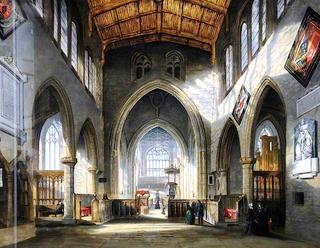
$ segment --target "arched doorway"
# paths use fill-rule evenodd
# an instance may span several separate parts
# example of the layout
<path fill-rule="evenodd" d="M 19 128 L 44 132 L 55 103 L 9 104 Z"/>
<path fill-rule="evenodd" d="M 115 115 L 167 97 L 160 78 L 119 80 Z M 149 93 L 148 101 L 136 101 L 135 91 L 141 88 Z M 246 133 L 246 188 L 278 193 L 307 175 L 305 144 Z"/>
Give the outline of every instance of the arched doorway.
<path fill-rule="evenodd" d="M 82 194 L 93 194 L 97 192 L 96 181 L 96 172 L 98 168 L 98 150 L 96 133 L 93 125 L 90 119 L 87 119 L 84 123 L 81 129 L 77 145 L 77 164 L 75 167 L 75 193 Z"/>
<path fill-rule="evenodd" d="M 55 211 L 58 205 L 64 203 L 64 210 L 63 214 L 65 219 L 72 219 L 73 215 L 73 168 L 76 162 L 75 151 L 74 125 L 71 104 L 63 87 L 55 79 L 49 79 L 40 86 L 35 98 L 33 113 L 33 149 L 37 151 L 32 159 L 33 168 L 37 175 L 34 184 L 35 191 L 33 197 L 36 203 L 35 212 L 37 217 L 46 216 L 51 216 Z"/>
<path fill-rule="evenodd" d="M 225 125 L 220 140 L 218 152 L 218 170 L 219 178 L 218 176 L 217 194 L 228 195 L 238 195 L 242 194 L 242 167 L 240 161 L 241 156 L 239 135 L 237 129 L 235 125 L 230 118 Z"/>
<path fill-rule="evenodd" d="M 205 134 L 203 124 L 199 113 L 193 102 L 186 96 L 182 90 L 167 81 L 161 80 L 155 80 L 144 85 L 130 96 L 125 102 L 119 113 L 113 126 L 111 138 L 111 177 L 111 193 L 112 197 L 117 197 L 121 192 L 119 189 L 119 176 L 121 161 L 124 156 L 120 152 L 125 147 L 121 147 L 121 141 L 125 141 L 127 139 L 123 134 L 124 126 L 128 116 L 134 107 L 143 97 L 156 90 L 162 91 L 166 94 L 169 94 L 179 102 L 190 121 L 189 129 L 190 137 L 190 142 L 194 142 L 194 162 L 197 172 L 196 181 L 197 189 L 193 197 L 201 198 L 205 198 L 206 192 L 206 183 L 207 179 L 206 162 L 207 160 Z"/>
<path fill-rule="evenodd" d="M 253 121 L 253 128 L 251 134 L 251 150 L 254 155 L 255 161 L 253 168 L 253 203 L 261 203 L 268 212 L 273 221 L 273 225 L 284 225 L 285 219 L 285 139 L 286 117 L 285 105 L 284 104 L 280 92 L 272 83 L 265 85 L 262 91 L 256 106 L 256 112 Z"/>

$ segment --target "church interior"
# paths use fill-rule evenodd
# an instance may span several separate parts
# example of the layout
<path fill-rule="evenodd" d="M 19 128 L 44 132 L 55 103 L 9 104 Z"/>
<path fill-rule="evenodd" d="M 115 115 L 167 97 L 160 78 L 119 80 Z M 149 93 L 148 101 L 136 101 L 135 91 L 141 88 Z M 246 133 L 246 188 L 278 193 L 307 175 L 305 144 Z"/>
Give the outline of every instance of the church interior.
<path fill-rule="evenodd" d="M 320 247 L 320 168 L 319 163 L 320 141 L 320 66 L 320 0 L 26 0 L 0 0 L 0 247 L 257 247 Z"/>

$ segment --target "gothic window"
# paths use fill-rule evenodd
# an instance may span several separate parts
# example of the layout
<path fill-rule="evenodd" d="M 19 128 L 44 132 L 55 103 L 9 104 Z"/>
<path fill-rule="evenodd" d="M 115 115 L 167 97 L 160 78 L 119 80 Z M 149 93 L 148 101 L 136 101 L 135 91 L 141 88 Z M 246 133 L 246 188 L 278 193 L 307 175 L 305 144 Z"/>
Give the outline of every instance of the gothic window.
<path fill-rule="evenodd" d="M 59 27 L 58 20 L 58 7 L 57 0 L 54 0 L 53 3 L 53 35 L 55 40 L 57 41 L 58 39 L 58 25 Z"/>
<path fill-rule="evenodd" d="M 151 71 L 151 66 L 152 68 L 151 62 L 149 58 L 143 54 L 136 54 L 133 58 L 132 63 L 133 61 L 133 73 L 132 73 L 134 81 L 136 79 L 141 79 Z"/>
<path fill-rule="evenodd" d="M 243 71 L 248 64 L 248 35 L 247 24 L 245 23 L 243 23 L 241 27 L 241 70 Z"/>
<path fill-rule="evenodd" d="M 226 68 L 225 67 L 226 73 L 226 90 L 228 90 L 232 87 L 233 83 L 233 49 L 231 45 L 229 45 L 226 50 Z"/>
<path fill-rule="evenodd" d="M 260 124 L 256 131 L 255 142 L 255 152 L 261 152 L 262 150 L 261 137 L 264 136 L 275 136 L 279 140 L 278 132 L 272 122 L 268 120 L 266 120 Z"/>
<path fill-rule="evenodd" d="M 277 18 L 279 19 L 282 15 L 284 11 L 285 7 L 285 0 L 277 0 Z"/>
<path fill-rule="evenodd" d="M 94 90 L 96 82 L 96 68 L 91 56 L 90 55 L 88 51 L 86 49 L 85 53 L 84 66 L 84 80 L 86 88 L 92 93 L 90 94 L 94 94 Z"/>
<path fill-rule="evenodd" d="M 40 16 L 43 18 L 43 13 L 44 15 L 43 10 L 43 0 L 35 0 L 35 6 Z"/>
<path fill-rule="evenodd" d="M 40 152 L 40 165 L 39 170 L 62 170 L 61 161 L 61 157 L 62 131 L 62 127 L 59 115 L 55 115 L 55 116 L 48 119 L 45 123 L 41 131 L 39 148 Z"/>
<path fill-rule="evenodd" d="M 71 59 L 71 63 L 75 70 L 77 70 L 78 62 L 78 48 L 77 31 L 76 23 L 72 22 L 71 31 L 72 29 L 71 44 L 71 50 L 72 54 Z"/>
<path fill-rule="evenodd" d="M 253 4 L 252 5 L 252 14 L 251 18 L 252 36 L 251 34 L 252 42 L 252 55 L 254 55 L 257 51 L 259 47 L 259 18 L 259 7 L 260 1 L 258 0 L 254 0 Z"/>
<path fill-rule="evenodd" d="M 169 167 L 169 155 L 167 151 L 161 147 L 153 147 L 153 148 L 149 150 L 146 156 L 147 168 L 147 176 L 153 177 L 166 176 L 164 170 L 164 169 Z"/>
<path fill-rule="evenodd" d="M 266 0 L 262 0 L 262 9 L 261 26 L 262 24 L 261 31 L 261 37 L 262 41 L 264 41 L 266 37 L 267 27 L 267 4 Z"/>
<path fill-rule="evenodd" d="M 61 48 L 65 55 L 68 56 L 68 15 L 66 2 L 63 0 L 61 2 L 60 14 L 61 20 Z"/>
<path fill-rule="evenodd" d="M 182 78 L 182 69 L 184 60 L 182 55 L 178 52 L 176 51 L 172 51 L 166 54 L 166 70 L 167 74 L 174 78 L 181 80 Z"/>

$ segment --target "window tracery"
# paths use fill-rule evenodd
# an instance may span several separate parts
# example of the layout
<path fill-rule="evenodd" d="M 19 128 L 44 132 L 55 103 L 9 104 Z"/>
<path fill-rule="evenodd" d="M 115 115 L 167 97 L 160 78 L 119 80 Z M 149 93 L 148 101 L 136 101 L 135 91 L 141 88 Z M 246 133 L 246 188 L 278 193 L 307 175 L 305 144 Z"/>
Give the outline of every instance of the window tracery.
<path fill-rule="evenodd" d="M 166 54 L 166 70 L 167 74 L 174 78 L 181 80 L 182 78 L 182 69 L 184 61 L 183 57 L 179 52 L 175 51 L 172 51 Z"/>

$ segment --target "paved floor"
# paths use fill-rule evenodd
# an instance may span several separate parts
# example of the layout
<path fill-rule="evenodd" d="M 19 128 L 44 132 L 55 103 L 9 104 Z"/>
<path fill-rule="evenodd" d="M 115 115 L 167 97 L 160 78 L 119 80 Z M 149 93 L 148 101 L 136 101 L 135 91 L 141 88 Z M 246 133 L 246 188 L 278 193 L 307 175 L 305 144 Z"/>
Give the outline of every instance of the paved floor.
<path fill-rule="evenodd" d="M 120 248 L 123 247 L 138 248 L 142 247 L 155 248 L 167 248 L 171 247 L 178 248 L 198 247 L 205 248 L 209 247 L 224 248 L 231 248 L 242 247 L 250 248 L 254 247 L 261 248 L 288 248 L 317 247 L 306 243 L 290 240 L 253 236 L 246 236 L 239 232 L 206 226 L 192 226 L 179 222 L 172 223 L 165 218 L 158 218 L 152 215 L 132 220 L 116 220 L 104 225 L 92 226 L 82 226 L 58 228 L 47 230 L 36 235 L 33 227 L 24 228 L 24 237 L 19 236 L 17 247 L 39 248 L 62 247 L 66 247 L 70 248 L 75 247 L 79 248 L 84 247 L 97 247 L 101 248 L 108 247 Z M 0 246 L 5 247 L 15 247 L 9 243 L 1 242 L 4 238 L 0 229 Z"/>

